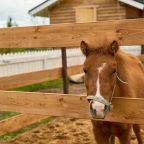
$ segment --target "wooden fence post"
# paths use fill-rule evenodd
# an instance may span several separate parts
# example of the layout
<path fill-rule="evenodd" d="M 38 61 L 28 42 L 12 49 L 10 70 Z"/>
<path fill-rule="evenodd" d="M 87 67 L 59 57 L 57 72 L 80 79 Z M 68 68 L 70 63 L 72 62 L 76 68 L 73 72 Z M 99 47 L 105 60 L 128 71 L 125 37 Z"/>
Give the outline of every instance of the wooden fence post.
<path fill-rule="evenodd" d="M 142 45 L 141 48 L 141 54 L 144 54 L 144 45 Z"/>
<path fill-rule="evenodd" d="M 62 70 L 63 84 L 63 90 L 64 94 L 68 94 L 69 93 L 68 84 L 68 80 L 67 67 L 67 61 L 66 48 L 61 48 L 62 56 Z"/>
<path fill-rule="evenodd" d="M 139 16 L 141 17 L 139 18 L 144 18 L 144 9 L 142 10 L 140 10 Z M 141 45 L 141 54 L 144 54 L 144 45 Z"/>

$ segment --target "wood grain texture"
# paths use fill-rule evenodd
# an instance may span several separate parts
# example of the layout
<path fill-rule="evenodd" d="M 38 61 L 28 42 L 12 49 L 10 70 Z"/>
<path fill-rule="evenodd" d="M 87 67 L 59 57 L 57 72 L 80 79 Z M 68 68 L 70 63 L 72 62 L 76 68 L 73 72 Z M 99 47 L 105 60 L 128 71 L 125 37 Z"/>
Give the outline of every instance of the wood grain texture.
<path fill-rule="evenodd" d="M 91 119 L 91 116 L 89 116 L 88 102 L 87 101 L 86 96 L 71 95 L 55 94 L 42 93 L 18 92 L 14 92 L 0 91 L 0 110 L 7 111 L 14 111 L 31 114 L 36 114 L 54 116 L 72 117 L 76 118 L 80 118 Z M 112 105 L 113 103 L 113 109 L 109 112 L 104 120 L 105 121 L 117 122 L 128 123 L 133 123 L 144 124 L 144 107 L 143 102 L 144 104 L 144 99 L 139 99 L 119 98 L 113 98 Z"/>
<path fill-rule="evenodd" d="M 18 75 L 8 77 L 0 78 L 1 83 L 0 84 L 0 89 L 6 90 L 12 88 L 28 85 L 49 80 L 57 79 L 62 77 L 62 70 L 61 68 L 57 68 L 57 69 L 48 70 L 36 72 L 29 73 Z M 13 131 L 24 127 L 38 121 L 43 119 L 47 117 L 43 115 L 27 114 L 20 114 L 20 115 L 12 117 L 8 119 L 0 121 L 0 135 L 2 135 L 8 132 L 12 132 Z M 78 65 L 76 66 L 72 66 L 68 68 L 68 75 L 72 75 L 74 74 L 81 73 L 82 71 L 82 65 Z M 12 111 L 10 108 L 9 111 Z"/>
<path fill-rule="evenodd" d="M 21 115 L 14 116 L 10 118 L 0 121 L 0 135 L 6 134 L 7 132 L 11 132 L 19 129 L 34 123 L 40 120 L 47 118 L 47 116 L 37 115 L 23 114 L 19 114 Z"/>
<path fill-rule="evenodd" d="M 17 75 L 6 77 L 4 77 L 0 78 L 0 88 L 1 90 L 5 90 L 14 88 L 28 85 L 36 83 L 38 83 L 50 80 L 58 79 L 62 77 L 62 68 L 57 68 L 55 69 L 47 70 L 34 72 L 28 73 Z M 78 66 L 74 66 L 68 67 L 68 73 L 69 77 L 71 75 L 82 73 L 82 67 L 84 66 L 80 65 L 76 65 Z"/>
<path fill-rule="evenodd" d="M 98 9 L 94 11 L 95 15 L 94 18 L 95 22 L 98 16 L 98 20 L 106 20 L 110 19 L 111 17 L 111 20 L 117 19 L 121 19 L 126 17 L 122 15 L 123 11 L 125 16 L 126 14 L 126 10 L 125 6 L 120 5 L 118 1 L 110 0 L 103 1 L 103 0 L 100 1 L 96 0 L 97 1 L 91 0 L 83 0 L 71 1 L 67 0 L 67 1 L 64 2 L 64 1 L 60 3 L 60 4 L 49 10 L 48 14 L 50 18 L 50 22 L 51 24 L 60 23 L 75 23 L 77 18 L 77 22 L 84 21 L 89 22 L 85 20 L 89 17 L 87 12 L 83 13 L 83 16 L 81 17 L 88 17 L 83 20 L 81 20 L 81 18 L 76 17 L 80 14 L 76 13 L 79 11 L 75 10 L 80 7 L 88 7 L 92 6 L 97 7 L 98 5 Z M 107 14 L 109 10 L 114 14 L 109 18 L 107 19 L 107 17 L 99 19 L 102 15 L 103 14 Z M 65 19 L 61 19 L 64 17 L 65 15 Z M 119 15 L 118 16 L 118 17 L 115 16 Z"/>
<path fill-rule="evenodd" d="M 81 40 L 91 39 L 96 38 L 94 39 L 99 39 L 98 35 L 101 36 L 105 36 L 112 37 L 112 39 L 118 39 L 121 45 L 144 45 L 144 19 L 133 19 L 131 20 L 121 20 L 113 21 L 97 22 L 93 23 L 71 24 L 60 24 L 45 26 L 24 27 L 14 28 L 4 28 L 0 29 L 0 48 L 37 48 L 44 47 L 42 48 L 55 47 L 57 48 L 62 47 L 75 47 L 80 45 Z"/>

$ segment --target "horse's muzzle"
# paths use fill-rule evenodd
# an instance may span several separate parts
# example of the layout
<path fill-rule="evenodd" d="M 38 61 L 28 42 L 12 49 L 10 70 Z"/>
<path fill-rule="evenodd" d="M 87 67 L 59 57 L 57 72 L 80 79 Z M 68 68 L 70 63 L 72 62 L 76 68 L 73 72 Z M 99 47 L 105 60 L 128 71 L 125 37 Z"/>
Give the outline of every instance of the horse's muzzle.
<path fill-rule="evenodd" d="M 91 111 L 94 111 L 92 112 L 94 116 L 93 117 L 99 118 L 103 118 L 105 114 L 104 109 L 105 109 L 105 105 L 102 103 L 95 101 L 91 101 L 90 104 L 91 102 L 90 107 Z"/>
<path fill-rule="evenodd" d="M 90 113 L 93 119 L 104 119 L 107 113 L 110 109 L 112 105 L 110 105 L 112 104 L 103 98 L 94 96 L 88 96 L 87 98 L 90 103 L 89 106 Z"/>

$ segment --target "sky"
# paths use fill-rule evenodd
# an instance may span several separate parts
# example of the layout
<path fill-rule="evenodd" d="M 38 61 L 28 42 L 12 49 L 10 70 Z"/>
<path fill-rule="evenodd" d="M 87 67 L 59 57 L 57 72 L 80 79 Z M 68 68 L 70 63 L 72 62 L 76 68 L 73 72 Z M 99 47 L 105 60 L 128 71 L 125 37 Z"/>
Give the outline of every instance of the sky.
<path fill-rule="evenodd" d="M 45 0 L 0 0 L 0 27 L 6 27 L 6 24 L 8 17 L 12 17 L 18 26 L 26 26 L 39 25 L 48 24 L 48 19 L 36 17 L 35 18 L 29 15 L 28 12 L 29 10 L 43 2 Z"/>

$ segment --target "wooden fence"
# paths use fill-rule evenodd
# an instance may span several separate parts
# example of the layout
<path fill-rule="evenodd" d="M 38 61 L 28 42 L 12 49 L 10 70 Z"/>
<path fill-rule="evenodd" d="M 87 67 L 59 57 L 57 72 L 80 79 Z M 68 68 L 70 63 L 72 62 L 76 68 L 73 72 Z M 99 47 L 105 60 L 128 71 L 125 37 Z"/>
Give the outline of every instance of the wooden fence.
<path fill-rule="evenodd" d="M 42 93 L 20 92 L 13 92 L 3 91 L 5 90 L 19 86 L 35 83 L 58 78 L 62 76 L 62 68 L 57 69 L 34 72 L 27 74 L 16 75 L 16 76 L 0 78 L 0 111 L 14 111 L 24 113 L 14 117 L 0 122 L 0 134 L 4 134 L 5 132 L 12 131 L 25 125 L 46 117 L 47 116 L 61 116 L 70 117 L 91 119 L 91 116 L 89 116 L 88 103 L 85 96 L 75 95 L 70 95 Z M 144 45 L 144 19 L 139 19 L 135 20 L 126 20 L 112 21 L 91 23 L 75 24 L 65 24 L 45 26 L 30 27 L 14 28 L 8 28 L 0 29 L 0 48 L 35 48 L 42 47 L 46 48 L 51 47 L 65 49 L 65 47 L 69 48 L 72 47 L 79 46 L 81 40 L 96 38 L 99 36 L 108 35 L 115 39 L 119 40 L 121 45 Z M 104 121 L 108 121 L 129 123 L 133 123 L 144 124 L 144 99 L 137 98 L 133 99 L 127 98 L 113 98 L 113 102 L 114 108 L 109 112 Z M 75 66 L 70 68 L 69 66 L 68 71 L 63 72 L 63 75 L 67 73 L 72 74 L 82 72 L 82 66 Z M 13 126 L 11 124 L 14 120 L 18 124 Z M 27 114 L 31 114 L 29 119 L 27 118 Z"/>

